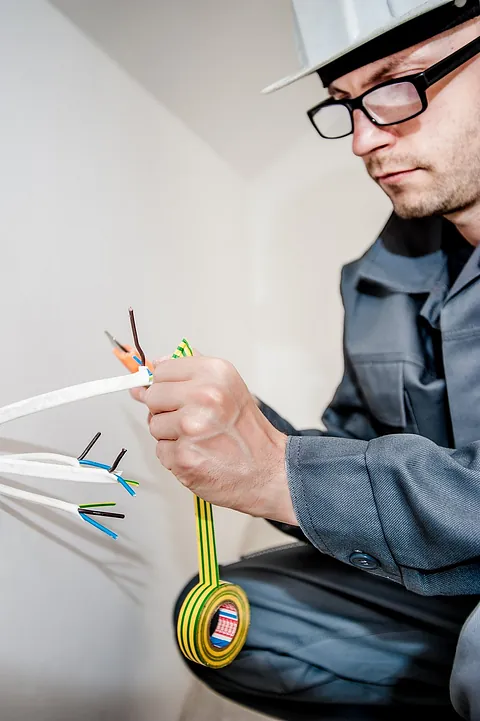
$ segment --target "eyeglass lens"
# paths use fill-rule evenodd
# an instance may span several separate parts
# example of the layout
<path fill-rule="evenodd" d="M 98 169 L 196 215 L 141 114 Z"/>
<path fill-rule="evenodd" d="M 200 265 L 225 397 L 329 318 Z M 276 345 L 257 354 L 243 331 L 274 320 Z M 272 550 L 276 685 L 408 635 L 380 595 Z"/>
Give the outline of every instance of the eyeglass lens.
<path fill-rule="evenodd" d="M 381 125 L 398 123 L 416 115 L 423 109 L 422 101 L 414 84 L 408 81 L 387 85 L 373 90 L 363 98 L 363 106 L 374 121 Z M 313 121 L 322 136 L 329 138 L 339 138 L 351 133 L 353 129 L 350 111 L 346 106 L 341 104 L 324 105 L 314 116 Z"/>
<path fill-rule="evenodd" d="M 366 95 L 363 102 L 364 106 L 370 115 L 380 124 L 390 124 L 405 120 L 422 110 L 422 102 L 414 85 L 410 82 L 401 82 L 379 88 Z"/>

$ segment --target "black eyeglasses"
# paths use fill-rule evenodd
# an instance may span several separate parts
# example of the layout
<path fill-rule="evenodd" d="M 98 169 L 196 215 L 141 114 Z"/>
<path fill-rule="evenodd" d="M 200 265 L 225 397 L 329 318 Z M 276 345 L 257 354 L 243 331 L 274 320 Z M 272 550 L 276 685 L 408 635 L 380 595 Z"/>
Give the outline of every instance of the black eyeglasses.
<path fill-rule="evenodd" d="M 381 127 L 405 122 L 424 112 L 428 106 L 426 93 L 427 89 L 476 55 L 480 52 L 480 37 L 476 39 L 420 73 L 402 77 L 384 82 L 367 91 L 357 98 L 336 100 L 331 98 L 310 109 L 307 114 L 314 127 L 323 138 L 336 139 L 350 135 L 353 131 L 353 110 L 360 109 L 372 123 Z"/>

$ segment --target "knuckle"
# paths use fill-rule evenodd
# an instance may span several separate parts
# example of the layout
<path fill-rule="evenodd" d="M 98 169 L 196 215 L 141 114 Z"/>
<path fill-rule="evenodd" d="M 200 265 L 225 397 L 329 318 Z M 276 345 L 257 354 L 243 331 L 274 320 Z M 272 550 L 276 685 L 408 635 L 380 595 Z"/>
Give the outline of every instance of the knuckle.
<path fill-rule="evenodd" d="M 179 420 L 179 431 L 182 436 L 188 436 L 192 435 L 195 431 L 194 430 L 194 424 L 191 413 L 182 413 Z"/>
<path fill-rule="evenodd" d="M 221 406 L 225 400 L 225 390 L 218 385 L 210 384 L 201 388 L 198 393 L 197 400 L 200 405 L 212 407 Z"/>
<path fill-rule="evenodd" d="M 224 359 L 220 358 L 210 358 L 208 361 L 210 370 L 213 376 L 218 378 L 222 380 L 229 377 L 232 372 L 233 368 L 232 364 L 228 361 Z"/>
<path fill-rule="evenodd" d="M 191 412 L 181 414 L 179 421 L 179 428 L 181 436 L 193 437 L 205 432 L 208 426 L 206 419 L 201 413 L 189 411 Z"/>

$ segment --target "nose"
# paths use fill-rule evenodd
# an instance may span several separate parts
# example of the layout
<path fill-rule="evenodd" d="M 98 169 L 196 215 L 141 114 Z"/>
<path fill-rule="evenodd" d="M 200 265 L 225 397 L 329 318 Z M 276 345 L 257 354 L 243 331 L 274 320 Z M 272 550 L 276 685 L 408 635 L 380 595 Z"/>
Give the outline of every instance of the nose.
<path fill-rule="evenodd" d="M 353 132 L 352 149 L 355 155 L 359 157 L 364 157 L 369 154 L 378 149 L 392 145 L 395 141 L 395 136 L 392 131 L 392 126 L 382 127 L 371 122 L 363 111 L 356 109 L 353 113 L 353 120 L 354 128 Z"/>

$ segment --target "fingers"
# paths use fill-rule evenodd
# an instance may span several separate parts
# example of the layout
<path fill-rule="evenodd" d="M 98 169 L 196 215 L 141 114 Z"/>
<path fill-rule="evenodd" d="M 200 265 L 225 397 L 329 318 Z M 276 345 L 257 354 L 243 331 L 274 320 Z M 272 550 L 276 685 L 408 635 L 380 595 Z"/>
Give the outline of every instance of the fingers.
<path fill-rule="evenodd" d="M 192 356 L 173 359 L 168 359 L 159 363 L 155 368 L 154 373 L 154 382 L 177 381 L 183 381 L 208 375 L 208 377 L 223 377 L 230 366 L 228 362 L 221 359 L 202 356 Z"/>
<path fill-rule="evenodd" d="M 138 402 L 145 403 L 145 388 L 141 387 L 142 388 L 138 388 L 130 389 L 129 392 L 132 398 Z M 171 359 L 171 356 L 163 356 L 151 361 L 154 368 L 161 363 L 166 360 Z"/>
<path fill-rule="evenodd" d="M 191 379 L 196 369 L 197 359 L 191 357 L 173 358 L 169 357 L 155 365 L 154 370 L 154 382 L 171 382 L 189 380 Z"/>
<path fill-rule="evenodd" d="M 157 443 L 156 449 L 156 453 L 157 457 L 160 461 L 164 467 L 171 471 L 173 467 L 174 461 L 174 452 L 175 442 L 171 440 L 162 440 Z"/>
<path fill-rule="evenodd" d="M 174 441 L 178 439 L 181 431 L 180 420 L 180 412 L 178 411 L 157 414 L 151 415 L 150 413 L 148 421 L 150 433 L 157 441 L 161 441 L 165 440 Z"/>
<path fill-rule="evenodd" d="M 145 393 L 146 389 L 142 387 L 138 388 L 130 389 L 129 392 L 132 398 L 138 402 L 144 403 L 145 401 Z"/>
<path fill-rule="evenodd" d="M 172 356 L 166 355 L 152 361 L 152 366 L 153 364 L 154 368 L 161 363 L 172 358 L 170 357 Z"/>
<path fill-rule="evenodd" d="M 165 412 L 174 411 L 184 406 L 191 383 L 173 382 L 168 382 L 154 383 L 145 391 L 144 402 L 152 414 Z"/>

